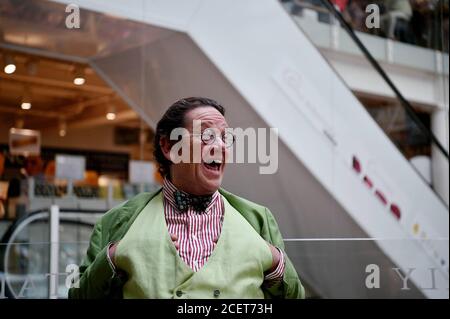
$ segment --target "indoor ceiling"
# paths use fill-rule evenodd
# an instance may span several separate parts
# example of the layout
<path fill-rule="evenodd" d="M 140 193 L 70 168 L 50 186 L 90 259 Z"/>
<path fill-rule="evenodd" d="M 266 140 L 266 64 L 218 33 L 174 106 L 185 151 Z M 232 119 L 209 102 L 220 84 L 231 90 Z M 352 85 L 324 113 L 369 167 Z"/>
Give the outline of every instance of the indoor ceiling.
<path fill-rule="evenodd" d="M 1 122 L 14 126 L 22 126 L 33 129 L 42 129 L 63 124 L 69 127 L 85 127 L 106 124 L 118 124 L 139 127 L 140 122 L 136 113 L 127 106 L 115 93 L 88 65 L 53 59 L 27 54 L 4 50 L 0 50 L 0 56 L 2 63 L 0 71 L 0 114 Z M 4 73 L 5 62 L 12 59 L 16 68 L 15 72 L 11 74 Z M 85 79 L 85 83 L 81 85 L 74 84 L 74 79 L 77 76 Z M 31 109 L 25 109 L 21 107 L 23 102 L 31 102 Z M 115 120 L 107 120 L 106 113 L 115 113 Z"/>
<path fill-rule="evenodd" d="M 24 47 L 85 59 L 92 59 L 115 52 L 123 51 L 149 43 L 171 35 L 172 31 L 106 14 L 80 9 L 80 23 L 79 28 L 68 29 L 65 22 L 69 14 L 66 10 L 66 5 L 52 1 L 36 0 L 0 0 L 0 43 L 16 46 Z"/>
<path fill-rule="evenodd" d="M 106 124 L 133 127 L 141 127 L 141 121 L 134 111 L 89 67 L 89 63 L 112 53 L 121 52 L 174 35 L 172 31 L 105 14 L 80 9 L 80 29 L 68 29 L 65 24 L 67 14 L 65 5 L 51 1 L 39 0 L 1 0 L 0 8 L 0 125 L 19 126 L 34 129 L 43 129 L 63 124 L 69 127 L 80 128 Z M 12 57 L 17 68 L 13 74 L 4 73 L 5 62 Z M 75 85 L 73 81 L 75 74 L 82 72 L 86 82 L 82 85 Z M 106 114 L 111 108 L 115 108 L 116 116 L 113 122 L 106 119 Z M 31 99 L 31 109 L 25 111 L 20 107 L 24 99 Z"/>

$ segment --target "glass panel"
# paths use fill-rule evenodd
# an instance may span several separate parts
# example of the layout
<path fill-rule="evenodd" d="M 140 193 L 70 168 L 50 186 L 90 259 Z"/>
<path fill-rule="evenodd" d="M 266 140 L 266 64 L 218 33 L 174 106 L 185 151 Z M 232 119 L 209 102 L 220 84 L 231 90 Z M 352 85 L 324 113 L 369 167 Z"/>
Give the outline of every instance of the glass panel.
<path fill-rule="evenodd" d="M 361 238 L 335 239 L 317 238 L 315 239 L 286 239 L 286 252 L 294 264 L 304 286 L 307 298 L 385 298 L 389 299 L 424 298 L 448 298 L 448 239 L 423 239 L 419 240 L 403 239 L 379 239 Z M 49 277 L 49 241 L 44 242 L 1 244 L 0 251 L 6 252 L 0 273 L 1 292 L 5 292 L 0 298 L 43 299 L 48 298 Z M 87 241 L 70 241 L 78 236 L 72 232 L 72 236 L 66 235 L 60 245 L 60 251 L 58 285 L 58 298 L 67 298 L 68 287 L 66 281 L 72 274 L 71 265 L 79 265 L 87 247 Z M 380 247 L 387 249 L 400 260 L 394 261 L 381 251 Z M 80 231 L 84 236 L 88 234 L 87 228 Z M 2 268 L 7 265 L 6 271 Z"/>
<path fill-rule="evenodd" d="M 0 297 L 4 297 L 14 299 L 49 299 L 49 258 L 50 244 L 47 240 L 46 242 L 12 243 L 8 245 L 2 244 L 0 249 L 5 252 L 0 278 L 4 295 Z M 81 264 L 82 259 L 85 255 L 88 244 L 87 242 L 60 242 L 59 274 L 51 275 L 56 278 L 58 287 L 57 289 L 58 299 L 63 299 L 67 298 L 68 288 L 66 285 L 66 280 L 69 275 L 73 273 L 74 266 L 77 267 Z"/>
<path fill-rule="evenodd" d="M 307 288 L 307 294 L 309 298 L 385 298 L 389 299 L 410 298 L 448 298 L 448 239 L 390 239 L 350 238 L 332 239 L 319 238 L 315 239 L 286 239 L 286 251 L 295 265 Z M 397 261 L 388 257 L 387 250 L 391 256 L 396 256 Z M 315 290 L 310 287 L 320 287 L 320 291 Z M 427 256 L 433 256 L 430 261 Z"/>
<path fill-rule="evenodd" d="M 348 23 L 352 26 L 354 30 L 384 38 L 389 38 L 401 42 L 438 50 L 448 52 L 448 30 L 449 4 L 448 0 L 429 0 L 431 1 L 412 0 L 376 1 L 372 0 L 368 1 L 340 0 L 333 0 L 331 1 L 343 15 Z M 325 6 L 321 0 L 280 0 L 292 15 L 310 18 L 325 23 L 329 23 L 333 20 L 333 16 Z M 374 7 L 379 11 L 380 17 L 380 24 L 378 28 L 372 28 L 367 22 L 368 13 L 374 13 Z"/>
<path fill-rule="evenodd" d="M 65 23 L 67 16 L 66 5 L 51 1 L 34 0 L 20 1 L 8 0 L 0 2 L 0 10 L 2 34 L 0 41 L 10 44 L 24 46 L 36 49 L 43 49 L 55 53 L 82 58 L 87 58 L 109 53 L 113 51 L 124 51 L 150 41 L 157 40 L 164 30 L 154 27 L 152 32 L 144 32 L 149 30 L 147 25 L 126 19 L 119 19 L 113 16 L 87 10 L 80 9 L 80 15 L 83 19 L 79 29 L 68 29 Z"/>
<path fill-rule="evenodd" d="M 50 251 L 48 213 L 44 212 L 31 215 L 11 228 L 14 230 L 3 238 L 3 242 L 0 246 L 0 277 L 4 296 L 8 298 L 37 298 L 41 299 L 49 297 L 49 275 Z M 53 275 L 58 284 L 58 298 L 67 298 L 66 277 L 73 272 L 73 267 L 78 267 L 85 256 L 93 226 L 95 222 L 101 214 L 74 214 L 62 213 L 59 230 L 59 273 Z"/>

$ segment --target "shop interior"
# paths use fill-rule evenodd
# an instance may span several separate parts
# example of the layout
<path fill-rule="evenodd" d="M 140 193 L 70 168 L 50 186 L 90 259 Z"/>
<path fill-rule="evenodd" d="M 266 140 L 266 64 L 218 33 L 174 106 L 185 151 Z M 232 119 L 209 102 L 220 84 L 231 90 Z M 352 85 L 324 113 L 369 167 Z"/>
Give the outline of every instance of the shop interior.
<path fill-rule="evenodd" d="M 139 118 L 138 114 L 125 103 L 88 65 L 44 56 L 1 49 L 0 54 L 2 61 L 2 69 L 0 73 L 0 195 L 1 204 L 0 220 L 12 221 L 29 211 L 44 207 L 50 198 L 75 198 L 91 201 L 91 209 L 103 209 L 109 206 L 104 202 L 109 197 L 113 197 L 114 203 L 122 201 L 136 194 L 142 186 L 131 184 L 128 176 L 130 161 L 143 161 L 151 163 L 153 134 L 151 129 Z M 67 179 L 58 178 L 55 160 L 57 155 L 82 156 L 85 160 L 85 170 L 83 179 L 73 180 L 73 188 L 70 195 Z M 27 146 L 14 139 L 30 133 L 38 135 L 38 139 Z M 148 185 L 158 184 L 159 178 L 154 168 L 155 175 L 148 178 Z M 30 189 L 29 179 L 33 180 L 33 189 Z"/>

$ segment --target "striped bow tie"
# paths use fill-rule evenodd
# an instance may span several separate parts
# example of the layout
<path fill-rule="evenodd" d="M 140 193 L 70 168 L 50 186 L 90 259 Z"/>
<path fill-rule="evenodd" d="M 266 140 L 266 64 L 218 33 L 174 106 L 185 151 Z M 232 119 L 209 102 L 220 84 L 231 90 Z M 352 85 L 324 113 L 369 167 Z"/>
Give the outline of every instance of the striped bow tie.
<path fill-rule="evenodd" d="M 206 209 L 211 202 L 212 198 L 212 195 L 199 196 L 191 195 L 178 190 L 173 193 L 177 209 L 181 212 L 185 212 L 190 206 L 197 212 L 205 212 Z"/>

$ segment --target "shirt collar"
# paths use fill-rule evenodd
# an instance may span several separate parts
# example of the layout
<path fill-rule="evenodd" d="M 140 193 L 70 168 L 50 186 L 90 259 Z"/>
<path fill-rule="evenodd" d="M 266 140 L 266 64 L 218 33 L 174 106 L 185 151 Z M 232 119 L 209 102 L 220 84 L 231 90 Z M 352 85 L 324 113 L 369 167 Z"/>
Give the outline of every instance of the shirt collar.
<path fill-rule="evenodd" d="M 174 197 L 174 192 L 178 190 L 186 194 L 189 194 L 179 189 L 166 177 L 164 180 L 163 187 L 163 194 L 164 198 L 176 211 L 180 213 L 177 208 Z M 205 211 L 206 214 L 209 214 L 214 204 L 218 201 L 220 197 L 220 192 L 216 191 L 212 194 L 212 198 L 211 201 L 207 207 Z"/>

